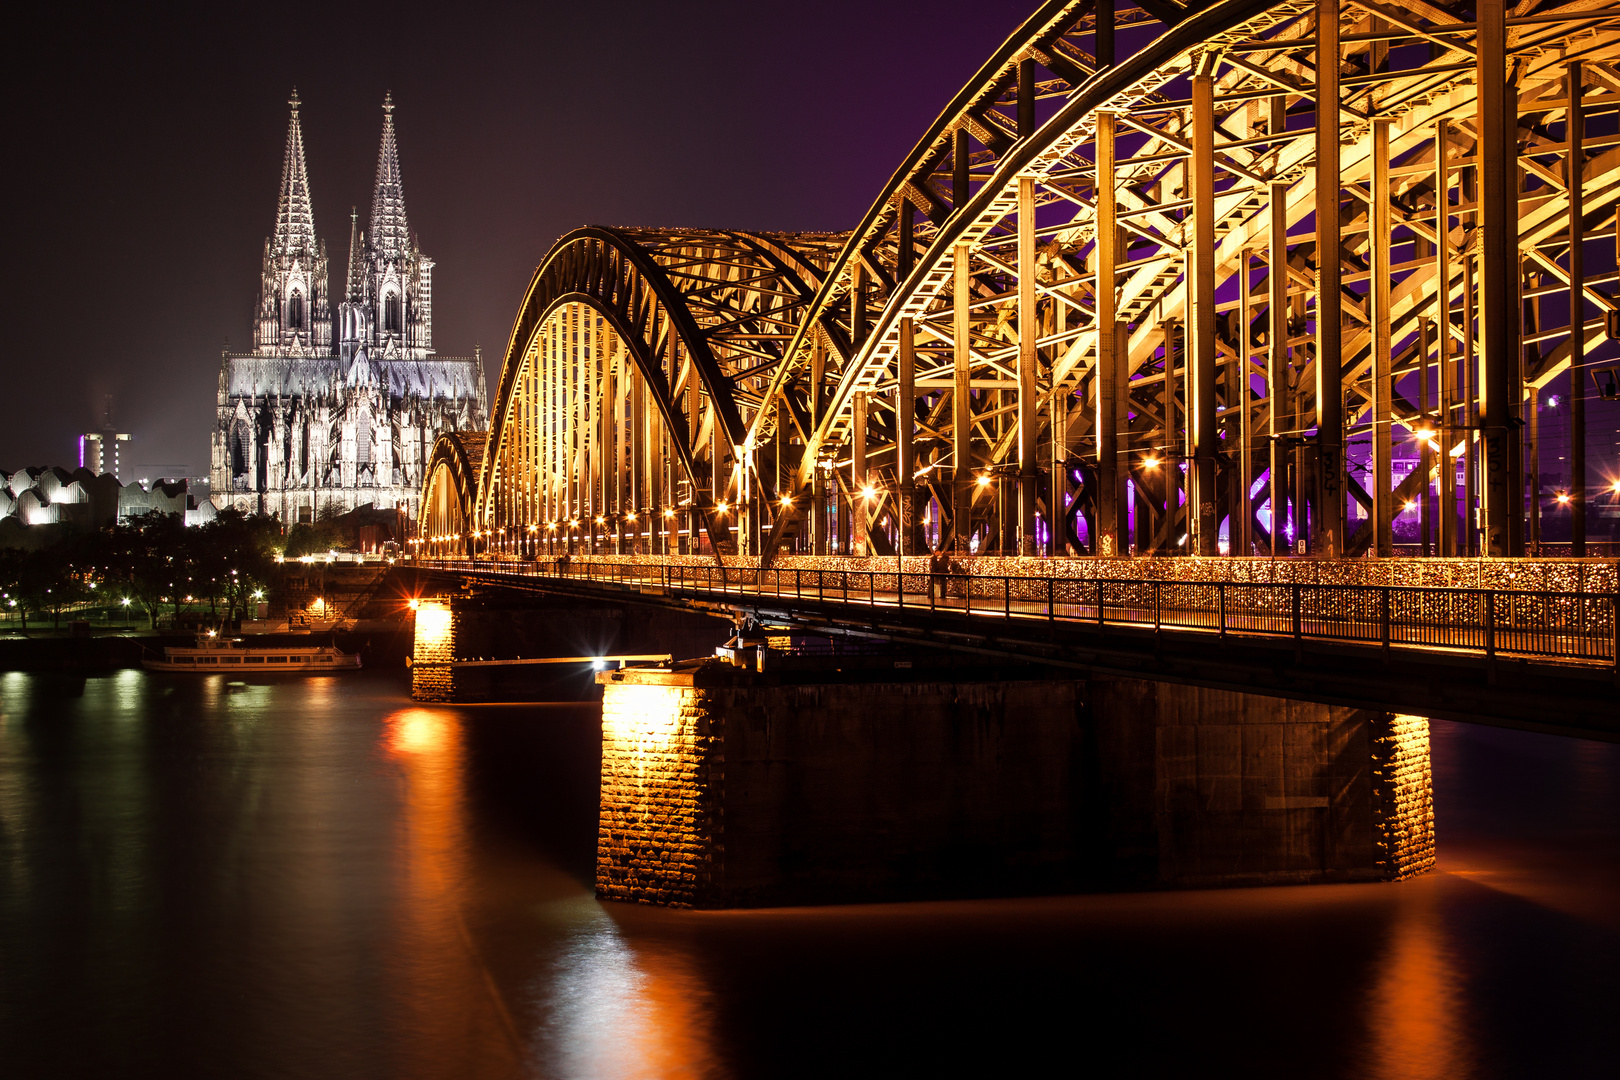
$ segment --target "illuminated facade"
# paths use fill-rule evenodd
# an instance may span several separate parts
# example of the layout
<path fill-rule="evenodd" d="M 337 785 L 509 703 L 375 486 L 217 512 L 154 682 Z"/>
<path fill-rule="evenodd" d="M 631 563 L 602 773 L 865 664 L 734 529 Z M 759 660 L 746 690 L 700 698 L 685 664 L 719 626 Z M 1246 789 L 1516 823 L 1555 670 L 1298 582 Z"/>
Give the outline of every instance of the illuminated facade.
<path fill-rule="evenodd" d="M 329 295 L 327 251 L 315 232 L 297 98 L 294 93 L 274 235 L 266 241 L 252 351 L 222 356 L 212 448 L 212 488 L 218 505 L 275 515 L 285 522 L 309 521 L 369 504 L 415 513 L 431 448 L 440 431 L 485 427 L 487 393 L 480 359 L 436 356 L 432 346 L 431 259 L 422 253 L 408 226 L 391 98 L 387 99 L 369 229 L 362 232 L 352 211 L 349 251 L 341 296 Z"/>

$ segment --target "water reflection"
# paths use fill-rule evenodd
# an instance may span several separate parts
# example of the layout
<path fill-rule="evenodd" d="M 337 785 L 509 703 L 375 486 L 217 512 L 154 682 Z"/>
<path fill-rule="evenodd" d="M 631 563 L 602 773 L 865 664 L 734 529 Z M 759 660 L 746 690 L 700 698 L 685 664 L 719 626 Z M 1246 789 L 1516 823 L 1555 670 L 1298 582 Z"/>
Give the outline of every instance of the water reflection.
<path fill-rule="evenodd" d="M 590 893 L 600 744 L 597 714 L 587 708 L 429 708 L 409 704 L 403 680 L 384 674 L 244 683 L 124 672 L 84 681 L 0 673 L 0 1075 L 29 1077 L 438 1078 L 481 1080 L 741 1076 L 1147 1074 L 1365 1077 L 1612 1076 L 1620 962 L 1620 748 L 1435 725 L 1441 871 L 1401 886 L 1355 885 L 699 914 L 595 902 Z"/>
<path fill-rule="evenodd" d="M 1378 1080 L 1443 1080 L 1472 1074 L 1472 1064 L 1460 1017 L 1463 1007 L 1459 992 L 1461 981 L 1447 938 L 1440 911 L 1441 891 L 1435 878 L 1406 883 L 1396 896 L 1388 945 L 1377 966 L 1378 981 L 1372 995 L 1368 1017 L 1372 1064 L 1370 1075 Z"/>
<path fill-rule="evenodd" d="M 508 1060 L 515 1068 L 523 1049 L 514 1023 L 462 914 L 471 877 L 464 777 L 463 734 L 458 716 L 441 709 L 407 708 L 387 716 L 381 727 L 383 751 L 402 771 L 404 789 L 397 830 L 396 872 L 400 878 L 400 901 L 394 907 L 395 937 L 400 946 L 394 962 L 396 985 L 402 990 L 401 1055 L 407 1061 L 437 1058 L 473 1031 L 485 1032 L 484 1054 Z"/>
<path fill-rule="evenodd" d="M 645 942 L 632 947 L 602 904 L 584 898 L 545 905 L 540 917 L 564 930 L 565 938 L 557 961 L 531 986 L 531 998 L 547 1003 L 537 1038 L 537 1075 L 568 1080 L 679 1080 L 725 1076 L 712 1044 L 712 1001 L 688 951 L 671 943 Z"/>

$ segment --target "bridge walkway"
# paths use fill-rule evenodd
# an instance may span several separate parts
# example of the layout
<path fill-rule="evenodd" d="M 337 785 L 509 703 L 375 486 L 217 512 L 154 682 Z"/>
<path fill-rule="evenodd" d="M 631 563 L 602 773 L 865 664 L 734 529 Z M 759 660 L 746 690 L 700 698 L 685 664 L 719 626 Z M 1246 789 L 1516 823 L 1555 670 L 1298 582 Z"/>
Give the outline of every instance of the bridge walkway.
<path fill-rule="evenodd" d="M 480 560 L 423 562 L 424 567 L 501 578 L 551 578 L 609 584 L 650 596 L 707 598 L 746 607 L 762 604 L 864 609 L 990 622 L 1180 631 L 1227 637 L 1371 645 L 1389 649 L 1551 661 L 1620 669 L 1620 609 L 1614 594 L 1400 586 L 1216 582 L 949 574 L 941 581 L 926 573 L 847 569 L 765 569 L 690 565 L 650 559 L 633 563 Z"/>

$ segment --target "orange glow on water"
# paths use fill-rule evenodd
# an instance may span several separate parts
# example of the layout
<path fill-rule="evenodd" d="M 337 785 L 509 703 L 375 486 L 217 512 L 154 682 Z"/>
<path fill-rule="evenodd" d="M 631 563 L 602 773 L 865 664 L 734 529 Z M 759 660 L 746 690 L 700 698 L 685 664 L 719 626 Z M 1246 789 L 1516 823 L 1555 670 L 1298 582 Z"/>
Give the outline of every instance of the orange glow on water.
<path fill-rule="evenodd" d="M 1379 966 L 1380 978 L 1374 989 L 1370 1012 L 1371 1076 L 1384 1080 L 1440 1080 L 1472 1074 L 1458 996 L 1459 978 L 1444 933 L 1439 907 L 1441 878 L 1403 884 L 1387 950 Z"/>
<path fill-rule="evenodd" d="M 444 751 L 452 740 L 453 735 L 450 728 L 454 722 L 442 714 L 426 709 L 409 709 L 396 714 L 388 720 L 387 729 L 390 749 L 397 754 L 427 754 Z"/>
<path fill-rule="evenodd" d="M 712 1029 L 714 1007 L 708 987 L 686 951 L 674 943 L 646 941 L 637 933 L 633 945 L 606 908 L 584 899 L 557 905 L 556 914 L 572 922 L 568 945 L 558 963 L 559 983 L 568 988 L 556 1002 L 539 1045 L 547 1050 L 543 1075 L 661 1080 L 709 1077 L 719 1074 Z M 639 923 L 641 912 L 628 916 Z"/>
<path fill-rule="evenodd" d="M 453 712 L 409 707 L 386 718 L 383 729 L 384 750 L 400 769 L 401 804 L 392 857 L 405 901 L 392 911 L 394 935 L 404 945 L 389 965 L 391 992 L 411 1019 L 398 1035 L 403 1060 L 441 1061 L 446 1048 L 459 1047 L 481 1061 L 467 1068 L 465 1075 L 509 1073 L 524 1053 L 509 1010 L 469 929 L 464 908 L 469 898 L 461 891 L 471 875 L 470 853 L 474 845 L 468 829 L 465 784 L 465 749 L 460 717 Z"/>

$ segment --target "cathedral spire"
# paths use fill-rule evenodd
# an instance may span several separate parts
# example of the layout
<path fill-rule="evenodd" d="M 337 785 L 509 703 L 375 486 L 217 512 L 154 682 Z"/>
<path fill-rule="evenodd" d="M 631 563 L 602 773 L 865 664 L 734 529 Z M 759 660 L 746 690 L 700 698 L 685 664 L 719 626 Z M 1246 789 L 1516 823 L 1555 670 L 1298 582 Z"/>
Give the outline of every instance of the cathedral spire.
<path fill-rule="evenodd" d="M 409 248 L 409 234 L 404 203 L 401 172 L 392 113 L 394 107 L 390 93 L 385 96 L 383 107 L 385 115 L 371 218 L 371 245 L 379 252 L 389 254 L 401 253 Z"/>
<path fill-rule="evenodd" d="M 357 208 L 351 206 L 351 231 L 349 245 L 349 255 L 345 297 L 345 302 L 356 303 L 362 301 L 364 282 L 363 237 L 357 228 Z"/>
<path fill-rule="evenodd" d="M 316 254 L 316 244 L 312 209 L 299 114 L 300 99 L 295 88 L 289 101 L 291 111 L 272 251 L 277 254 Z"/>

